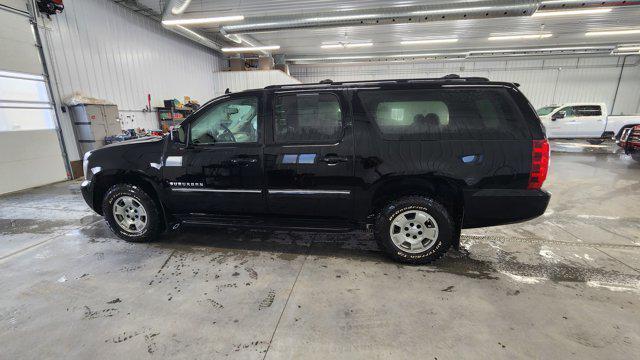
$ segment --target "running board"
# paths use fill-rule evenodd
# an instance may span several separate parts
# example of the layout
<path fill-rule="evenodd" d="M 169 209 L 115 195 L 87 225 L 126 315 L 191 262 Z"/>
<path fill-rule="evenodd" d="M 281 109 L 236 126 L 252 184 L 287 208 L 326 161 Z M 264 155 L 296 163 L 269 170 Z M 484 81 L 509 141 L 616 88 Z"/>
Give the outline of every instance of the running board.
<path fill-rule="evenodd" d="M 356 224 L 343 221 L 331 220 L 280 218 L 258 218 L 236 217 L 219 217 L 203 215 L 195 215 L 191 214 L 179 217 L 180 221 L 186 225 L 190 225 L 220 227 L 230 227 L 256 229 L 285 230 L 300 231 L 327 232 L 347 232 L 358 228 Z"/>

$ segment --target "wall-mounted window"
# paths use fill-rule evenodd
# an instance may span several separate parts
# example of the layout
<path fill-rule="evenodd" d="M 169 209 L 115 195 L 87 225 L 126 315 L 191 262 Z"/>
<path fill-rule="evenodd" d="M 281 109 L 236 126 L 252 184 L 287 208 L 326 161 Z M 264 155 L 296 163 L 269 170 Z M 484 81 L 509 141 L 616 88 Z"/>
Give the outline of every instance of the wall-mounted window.
<path fill-rule="evenodd" d="M 55 129 L 55 115 L 46 88 L 46 84 L 43 76 L 4 71 L 0 71 L 0 131 L 17 131 L 51 129 Z"/>

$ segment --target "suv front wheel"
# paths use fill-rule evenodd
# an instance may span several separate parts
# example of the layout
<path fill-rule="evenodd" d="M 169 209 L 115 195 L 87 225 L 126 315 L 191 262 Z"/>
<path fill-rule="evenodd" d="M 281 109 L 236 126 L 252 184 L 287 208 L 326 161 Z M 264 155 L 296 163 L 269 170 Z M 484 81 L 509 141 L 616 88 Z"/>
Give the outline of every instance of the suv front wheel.
<path fill-rule="evenodd" d="M 132 242 L 143 242 L 152 240 L 159 234 L 160 228 L 160 216 L 156 205 L 149 195 L 137 186 L 126 184 L 118 184 L 111 187 L 104 196 L 103 203 L 103 213 L 108 224 L 111 230 L 122 239 Z"/>
<path fill-rule="evenodd" d="M 451 245 L 454 224 L 445 207 L 431 198 L 420 196 L 408 196 L 388 203 L 378 215 L 375 227 L 375 238 L 381 250 L 394 260 L 401 262 L 415 264 L 427 264 L 443 256 Z"/>

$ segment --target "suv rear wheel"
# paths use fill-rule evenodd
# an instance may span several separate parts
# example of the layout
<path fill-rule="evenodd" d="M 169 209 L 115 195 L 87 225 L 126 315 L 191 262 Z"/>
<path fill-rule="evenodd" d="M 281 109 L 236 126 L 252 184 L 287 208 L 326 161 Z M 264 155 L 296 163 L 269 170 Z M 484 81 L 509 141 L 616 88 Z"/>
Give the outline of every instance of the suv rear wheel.
<path fill-rule="evenodd" d="M 388 203 L 382 210 L 378 216 L 375 227 L 375 237 L 379 247 L 392 259 L 401 262 L 415 264 L 427 264 L 443 256 L 450 247 L 454 228 L 454 223 L 444 206 L 430 198 L 419 196 L 408 196 Z"/>
<path fill-rule="evenodd" d="M 118 184 L 111 187 L 104 196 L 103 203 L 103 213 L 111 230 L 122 239 L 132 242 L 143 242 L 152 240 L 158 235 L 160 228 L 160 216 L 155 202 L 143 190 L 136 186 L 127 184 Z"/>

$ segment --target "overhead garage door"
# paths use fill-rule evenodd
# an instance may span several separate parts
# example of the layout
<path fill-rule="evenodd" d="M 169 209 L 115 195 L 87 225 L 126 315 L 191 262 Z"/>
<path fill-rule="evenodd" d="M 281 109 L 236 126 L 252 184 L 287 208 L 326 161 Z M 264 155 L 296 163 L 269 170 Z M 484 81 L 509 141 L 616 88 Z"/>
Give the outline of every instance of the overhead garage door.
<path fill-rule="evenodd" d="M 25 2 L 17 0 L 0 0 L 0 41 L 3 49 L 0 61 L 0 194 L 42 185 L 66 179 L 67 175 L 56 128 L 55 115 L 47 89 L 43 70 L 31 25 L 26 10 Z"/>

